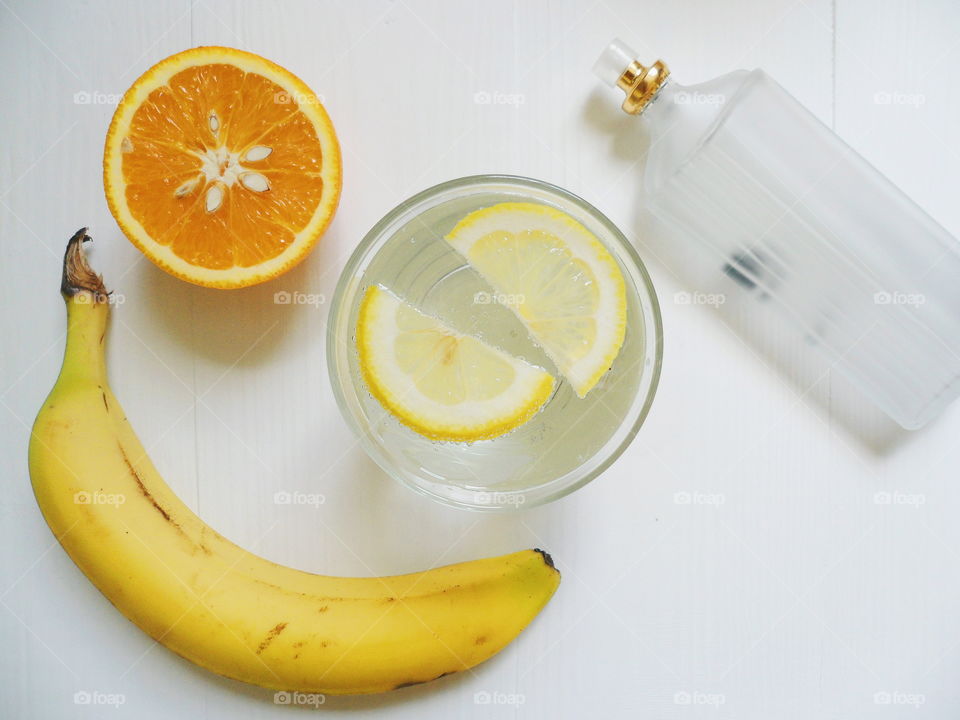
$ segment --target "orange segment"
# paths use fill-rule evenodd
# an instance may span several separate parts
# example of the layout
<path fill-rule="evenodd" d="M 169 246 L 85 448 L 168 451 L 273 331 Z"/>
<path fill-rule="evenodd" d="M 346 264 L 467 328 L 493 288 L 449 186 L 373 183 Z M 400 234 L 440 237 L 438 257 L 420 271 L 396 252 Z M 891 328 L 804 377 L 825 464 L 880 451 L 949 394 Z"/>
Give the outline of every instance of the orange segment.
<path fill-rule="evenodd" d="M 309 88 L 289 72 L 259 56 L 229 48 L 205 47 L 184 51 L 159 63 L 138 79 L 124 97 L 115 114 L 107 137 L 104 161 L 105 192 L 112 212 L 128 238 L 161 268 L 188 281 L 215 287 L 239 287 L 269 280 L 305 258 L 331 220 L 340 196 L 341 164 L 337 138 L 323 106 Z"/>

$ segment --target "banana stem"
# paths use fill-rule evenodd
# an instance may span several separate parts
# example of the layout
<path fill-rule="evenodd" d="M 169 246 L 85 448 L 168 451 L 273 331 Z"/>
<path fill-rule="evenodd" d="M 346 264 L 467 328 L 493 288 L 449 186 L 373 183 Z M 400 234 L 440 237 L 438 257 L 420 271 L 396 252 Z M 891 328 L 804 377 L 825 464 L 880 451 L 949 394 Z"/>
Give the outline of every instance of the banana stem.
<path fill-rule="evenodd" d="M 101 384 L 107 379 L 103 347 L 109 313 L 109 295 L 100 276 L 93 271 L 88 264 L 83 249 L 83 243 L 92 239 L 87 235 L 86 228 L 81 228 L 68 241 L 64 257 L 61 286 L 61 291 L 67 306 L 68 327 L 64 362 L 61 372 L 61 378 L 85 379 Z"/>
<path fill-rule="evenodd" d="M 106 302 L 109 294 L 103 284 L 102 277 L 94 272 L 87 262 L 83 248 L 83 243 L 92 240 L 85 227 L 78 230 L 68 241 L 64 256 L 62 269 L 61 292 L 65 298 L 70 298 L 81 292 L 86 292 L 90 294 L 96 299 Z"/>

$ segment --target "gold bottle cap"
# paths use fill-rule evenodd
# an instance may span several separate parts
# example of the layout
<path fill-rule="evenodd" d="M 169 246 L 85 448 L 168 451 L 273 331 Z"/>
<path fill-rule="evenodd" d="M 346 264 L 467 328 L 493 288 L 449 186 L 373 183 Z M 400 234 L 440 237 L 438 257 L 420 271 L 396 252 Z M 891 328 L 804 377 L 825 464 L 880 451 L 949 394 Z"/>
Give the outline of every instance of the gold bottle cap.
<path fill-rule="evenodd" d="M 626 97 L 622 105 L 623 110 L 630 114 L 639 114 L 655 96 L 669 75 L 669 70 L 665 63 L 659 60 L 649 66 L 644 65 L 635 59 L 636 53 L 623 42 L 615 38 L 607 47 L 594 66 L 594 73 L 609 85 L 618 87 L 625 92 Z"/>
<path fill-rule="evenodd" d="M 629 114 L 639 114 L 655 96 L 669 75 L 669 70 L 665 63 L 659 60 L 655 61 L 651 66 L 645 66 L 635 60 L 624 70 L 616 84 L 626 93 L 626 97 L 622 105 L 622 109 Z"/>

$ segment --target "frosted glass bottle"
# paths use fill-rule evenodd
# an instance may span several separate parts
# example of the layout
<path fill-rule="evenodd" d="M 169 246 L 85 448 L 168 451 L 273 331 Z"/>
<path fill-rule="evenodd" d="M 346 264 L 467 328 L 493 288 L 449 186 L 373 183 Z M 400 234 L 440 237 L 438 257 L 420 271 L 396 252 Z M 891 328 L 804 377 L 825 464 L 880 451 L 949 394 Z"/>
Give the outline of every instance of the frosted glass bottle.
<path fill-rule="evenodd" d="M 593 69 L 602 80 L 627 92 L 622 108 L 647 122 L 651 138 L 644 179 L 648 210 L 672 231 L 696 266 L 694 275 L 724 274 L 755 305 L 774 306 L 784 321 L 819 349 L 867 396 L 902 427 L 920 428 L 960 394 L 960 243 L 762 70 L 736 71 L 699 85 L 683 86 L 671 81 L 664 63 L 642 66 L 624 43 L 614 40 Z"/>

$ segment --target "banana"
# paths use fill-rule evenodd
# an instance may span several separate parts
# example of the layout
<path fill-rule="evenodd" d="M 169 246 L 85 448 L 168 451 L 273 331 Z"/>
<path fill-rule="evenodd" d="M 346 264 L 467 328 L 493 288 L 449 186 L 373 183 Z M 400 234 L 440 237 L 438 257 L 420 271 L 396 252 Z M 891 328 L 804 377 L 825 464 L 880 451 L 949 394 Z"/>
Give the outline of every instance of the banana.
<path fill-rule="evenodd" d="M 125 616 L 168 649 L 220 675 L 278 690 L 340 694 L 375 693 L 422 682 L 475 666 L 505 647 L 543 608 L 559 585 L 559 574 L 547 553 L 535 549 L 397 576 L 362 578 L 320 576 L 278 565 L 243 550 L 214 531 L 175 496 L 151 463 L 107 382 L 103 345 L 110 306 L 102 279 L 89 268 L 82 249 L 87 239 L 85 228 L 70 238 L 65 255 L 61 290 L 67 305 L 68 328 L 64 361 L 59 378 L 35 420 L 29 450 L 29 468 L 36 499 L 51 530 L 80 569 Z"/>

